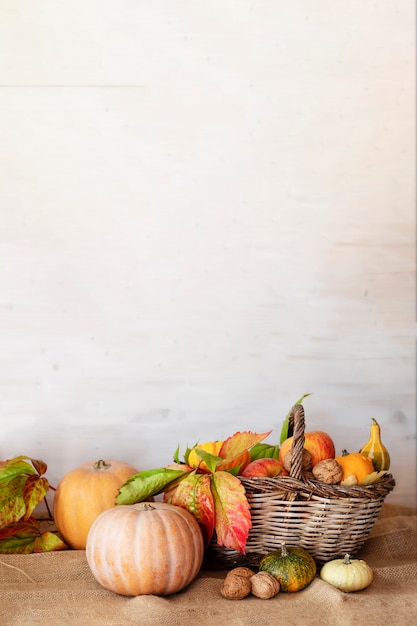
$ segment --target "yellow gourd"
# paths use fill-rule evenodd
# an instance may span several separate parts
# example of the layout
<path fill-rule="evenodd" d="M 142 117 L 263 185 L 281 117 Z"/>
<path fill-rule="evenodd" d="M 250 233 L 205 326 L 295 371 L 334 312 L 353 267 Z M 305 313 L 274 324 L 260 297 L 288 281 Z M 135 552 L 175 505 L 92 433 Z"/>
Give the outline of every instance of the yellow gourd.
<path fill-rule="evenodd" d="M 390 456 L 388 451 L 381 441 L 381 431 L 378 422 L 372 417 L 372 423 L 370 431 L 370 437 L 367 443 L 360 449 L 360 453 L 370 458 L 376 471 L 388 470 L 390 466 Z"/>
<path fill-rule="evenodd" d="M 194 446 L 194 447 L 190 452 L 188 458 L 188 465 L 191 467 L 206 470 L 208 469 L 206 464 L 199 455 L 197 450 L 200 449 L 213 455 L 218 456 L 224 441 L 216 441 L 214 442 L 210 441 L 199 445 Z"/>

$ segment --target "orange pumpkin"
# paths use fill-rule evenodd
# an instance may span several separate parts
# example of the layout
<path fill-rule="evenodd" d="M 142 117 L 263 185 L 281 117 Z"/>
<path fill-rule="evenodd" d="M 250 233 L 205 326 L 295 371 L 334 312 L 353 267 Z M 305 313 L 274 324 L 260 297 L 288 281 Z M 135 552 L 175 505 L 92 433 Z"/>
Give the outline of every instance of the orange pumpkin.
<path fill-rule="evenodd" d="M 356 478 L 357 484 L 360 484 L 363 479 L 371 473 L 374 472 L 374 467 L 370 458 L 360 453 L 347 453 L 345 449 L 341 456 L 336 457 L 336 460 L 342 468 L 343 472 L 342 481 L 346 480 L 348 477 L 353 476 Z"/>
<path fill-rule="evenodd" d="M 67 544 L 74 549 L 85 549 L 88 532 L 93 522 L 100 513 L 109 508 L 115 506 L 115 500 L 118 490 L 127 480 L 131 476 L 139 472 L 131 465 L 118 460 L 112 459 L 108 461 L 99 460 L 94 462 L 87 462 L 68 472 L 60 481 L 55 492 L 54 505 L 54 518 L 57 529 Z"/>
<path fill-rule="evenodd" d="M 94 522 L 87 537 L 86 556 L 88 564 L 95 579 L 105 588 L 115 593 L 128 596 L 149 595 L 164 596 L 178 592 L 192 582 L 201 568 L 204 552 L 203 537 L 199 526 L 194 516 L 183 508 L 160 502 L 120 505 L 104 511 Z"/>

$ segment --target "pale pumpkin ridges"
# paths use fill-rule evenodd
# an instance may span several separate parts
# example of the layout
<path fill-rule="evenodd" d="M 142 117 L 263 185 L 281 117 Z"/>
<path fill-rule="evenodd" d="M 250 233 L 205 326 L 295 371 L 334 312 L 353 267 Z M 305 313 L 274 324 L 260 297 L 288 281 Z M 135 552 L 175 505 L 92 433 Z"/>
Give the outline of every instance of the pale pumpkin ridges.
<path fill-rule="evenodd" d="M 159 502 L 157 503 L 141 503 L 134 505 L 120 505 L 106 511 L 95 521 L 88 536 L 86 554 L 88 563 L 93 574 L 99 583 L 114 592 L 124 595 L 168 595 L 182 589 L 194 579 L 202 564 L 204 549 L 203 537 L 197 522 L 189 512 L 174 506 Z M 143 509 L 148 504 L 149 509 Z"/>

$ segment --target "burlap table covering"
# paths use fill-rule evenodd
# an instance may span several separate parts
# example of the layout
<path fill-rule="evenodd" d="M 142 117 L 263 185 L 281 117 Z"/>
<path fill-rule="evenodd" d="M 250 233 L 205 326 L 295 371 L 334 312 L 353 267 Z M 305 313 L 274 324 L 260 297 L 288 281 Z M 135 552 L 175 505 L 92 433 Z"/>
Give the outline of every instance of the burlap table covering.
<path fill-rule="evenodd" d="M 94 579 L 87 565 L 84 551 L 68 551 L 45 554 L 21 555 L 0 555 L 0 626 L 64 626 L 69 625 L 94 626 L 122 626 L 127 625 L 162 626 L 229 624 L 233 626 L 255 626 L 280 623 L 289 626 L 369 626 L 385 624 L 417 625 L 417 513 L 415 509 L 385 504 L 370 537 L 358 556 L 365 558 L 374 571 L 375 577 L 371 586 L 360 592 L 346 594 L 325 583 L 318 577 L 303 591 L 292 594 L 281 593 L 271 600 L 261 600 L 251 596 L 239 601 L 232 601 L 222 598 L 219 591 L 225 571 L 213 568 L 208 562 L 193 583 L 185 590 L 169 597 L 144 596 L 124 597 L 105 590 Z"/>

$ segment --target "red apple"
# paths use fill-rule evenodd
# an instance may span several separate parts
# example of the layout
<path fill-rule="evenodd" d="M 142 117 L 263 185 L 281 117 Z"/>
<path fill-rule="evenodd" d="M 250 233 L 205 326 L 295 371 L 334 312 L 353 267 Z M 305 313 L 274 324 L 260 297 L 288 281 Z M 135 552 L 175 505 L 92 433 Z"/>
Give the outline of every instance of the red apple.
<path fill-rule="evenodd" d="M 309 451 L 312 456 L 313 467 L 322 460 L 331 458 L 335 458 L 335 448 L 334 443 L 330 436 L 325 432 L 316 430 L 305 433 L 305 438 L 304 447 Z M 292 448 L 293 437 L 290 437 L 283 442 L 280 448 L 279 459 L 282 463 L 286 453 Z"/>
<path fill-rule="evenodd" d="M 240 475 L 247 478 L 262 477 L 275 477 L 281 475 L 289 475 L 280 461 L 273 458 L 261 458 L 253 461 L 244 468 Z"/>

